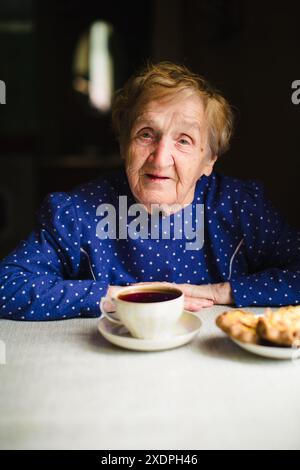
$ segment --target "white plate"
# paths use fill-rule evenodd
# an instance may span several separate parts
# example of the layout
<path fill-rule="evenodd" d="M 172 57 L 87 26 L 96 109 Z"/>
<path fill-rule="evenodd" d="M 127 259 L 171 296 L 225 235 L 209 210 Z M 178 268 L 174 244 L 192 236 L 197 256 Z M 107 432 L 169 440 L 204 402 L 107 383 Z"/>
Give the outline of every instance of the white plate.
<path fill-rule="evenodd" d="M 254 354 L 270 358 L 279 359 L 297 359 L 300 355 L 300 347 L 288 347 L 266 346 L 260 345 L 242 342 L 231 337 L 232 341 L 233 341 L 242 348 Z"/>
<path fill-rule="evenodd" d="M 198 333 L 202 324 L 202 322 L 199 317 L 192 313 L 187 311 L 184 311 L 181 317 L 175 326 L 171 335 L 169 338 L 150 340 L 139 339 L 131 336 L 127 329 L 123 326 L 114 325 L 105 318 L 101 318 L 98 324 L 98 328 L 101 334 L 109 341 L 114 344 L 123 348 L 142 351 L 154 351 L 175 348 L 190 342 Z"/>

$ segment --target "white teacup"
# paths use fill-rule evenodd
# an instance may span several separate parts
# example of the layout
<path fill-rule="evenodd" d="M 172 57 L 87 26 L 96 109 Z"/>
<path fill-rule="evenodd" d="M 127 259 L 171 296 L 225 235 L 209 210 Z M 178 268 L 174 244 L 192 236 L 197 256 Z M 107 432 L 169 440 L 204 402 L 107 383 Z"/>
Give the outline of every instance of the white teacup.
<path fill-rule="evenodd" d="M 100 302 L 100 310 L 105 317 L 110 321 L 116 324 L 125 326 L 129 331 L 133 337 L 144 339 L 159 339 L 169 337 L 172 333 L 172 329 L 182 315 L 184 306 L 184 295 L 182 291 L 176 287 L 154 286 L 148 285 L 146 286 L 132 286 L 126 287 L 118 292 L 114 298 L 108 298 L 116 305 L 116 311 L 114 314 L 107 312 L 104 308 L 104 303 L 107 298 L 102 298 Z"/>

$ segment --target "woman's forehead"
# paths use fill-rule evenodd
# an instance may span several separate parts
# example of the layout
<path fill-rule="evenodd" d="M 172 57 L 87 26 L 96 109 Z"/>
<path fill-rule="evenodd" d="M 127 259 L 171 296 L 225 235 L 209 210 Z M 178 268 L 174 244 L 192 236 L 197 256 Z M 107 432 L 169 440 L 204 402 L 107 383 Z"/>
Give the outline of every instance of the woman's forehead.
<path fill-rule="evenodd" d="M 191 127 L 199 128 L 203 121 L 204 113 L 204 109 L 202 101 L 199 96 L 195 95 L 194 96 L 173 98 L 172 99 L 152 100 L 145 104 L 140 108 L 135 121 L 135 124 L 139 124 L 142 122 L 146 122 L 152 125 L 167 116 L 171 116 L 175 123 L 180 122 L 181 124 L 185 124 Z"/>

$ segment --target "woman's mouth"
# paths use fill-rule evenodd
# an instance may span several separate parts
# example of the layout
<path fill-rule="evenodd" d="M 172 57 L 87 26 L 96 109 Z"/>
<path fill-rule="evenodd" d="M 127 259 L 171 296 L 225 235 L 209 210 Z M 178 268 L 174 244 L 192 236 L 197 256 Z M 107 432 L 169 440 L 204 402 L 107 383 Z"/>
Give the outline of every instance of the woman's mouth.
<path fill-rule="evenodd" d="M 170 179 L 169 177 L 163 176 L 152 174 L 146 174 L 146 176 L 149 180 L 154 181 L 161 181 Z"/>

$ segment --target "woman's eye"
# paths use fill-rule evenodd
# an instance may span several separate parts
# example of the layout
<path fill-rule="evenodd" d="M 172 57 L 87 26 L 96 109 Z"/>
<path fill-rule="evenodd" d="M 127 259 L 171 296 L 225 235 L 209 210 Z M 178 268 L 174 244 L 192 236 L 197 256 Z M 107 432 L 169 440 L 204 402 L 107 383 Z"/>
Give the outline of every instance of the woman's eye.
<path fill-rule="evenodd" d="M 183 138 L 183 137 L 179 139 L 179 143 L 182 145 L 188 145 L 190 144 L 190 140 L 186 138 Z"/>
<path fill-rule="evenodd" d="M 143 132 L 141 135 L 140 133 L 141 137 L 142 137 L 146 139 L 150 138 L 151 136 L 152 135 L 148 132 Z"/>
<path fill-rule="evenodd" d="M 144 140 L 150 140 L 152 137 L 152 133 L 150 131 L 146 130 L 142 130 L 142 131 L 138 133 L 138 137 Z"/>

